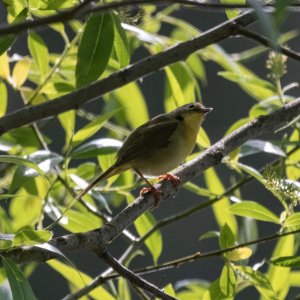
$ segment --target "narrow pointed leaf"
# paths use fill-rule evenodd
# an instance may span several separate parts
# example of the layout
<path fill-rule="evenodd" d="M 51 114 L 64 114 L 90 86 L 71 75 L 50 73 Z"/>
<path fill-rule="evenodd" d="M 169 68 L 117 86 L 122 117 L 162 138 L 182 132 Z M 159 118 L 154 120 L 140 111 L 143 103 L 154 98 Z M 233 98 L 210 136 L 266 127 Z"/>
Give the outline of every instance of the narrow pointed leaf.
<path fill-rule="evenodd" d="M 76 75 L 76 86 L 79 87 L 84 86 L 98 79 L 105 69 L 106 67 L 112 50 L 114 38 L 114 23 L 111 14 L 102 14 L 100 15 L 96 14 L 90 16 L 86 24 L 79 47 L 77 56 Z"/>

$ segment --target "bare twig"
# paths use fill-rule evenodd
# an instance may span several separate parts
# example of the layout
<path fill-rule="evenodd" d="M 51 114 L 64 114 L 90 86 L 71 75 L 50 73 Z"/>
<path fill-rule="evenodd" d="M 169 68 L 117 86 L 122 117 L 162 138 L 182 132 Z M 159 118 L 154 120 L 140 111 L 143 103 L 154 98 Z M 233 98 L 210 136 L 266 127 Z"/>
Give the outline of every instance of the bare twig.
<path fill-rule="evenodd" d="M 250 39 L 254 40 L 259 43 L 267 47 L 272 48 L 272 46 L 273 42 L 269 39 L 259 34 L 258 33 L 248 29 L 243 26 L 237 25 L 236 30 L 236 34 L 239 34 Z M 277 46 L 276 44 L 276 49 L 272 49 L 285 55 L 290 58 L 300 61 L 300 54 L 296 52 L 285 47 L 281 46 L 278 44 Z"/>
<path fill-rule="evenodd" d="M 157 287 L 151 283 L 147 281 L 122 265 L 105 249 L 98 249 L 100 248 L 94 250 L 98 257 L 104 261 L 111 267 L 119 274 L 128 280 L 133 284 L 149 292 L 154 296 L 161 298 L 159 299 L 171 300 L 175 300 L 178 298 L 175 298 L 165 293 Z"/>
<path fill-rule="evenodd" d="M 181 181 L 181 185 L 195 177 L 205 170 L 220 163 L 222 158 L 251 138 L 255 138 L 260 135 L 272 132 L 288 123 L 300 114 L 300 99 L 287 104 L 282 108 L 268 115 L 260 117 L 248 123 L 222 139 L 202 153 L 195 159 L 180 167 L 174 174 L 180 177 Z M 49 243 L 63 252 L 68 253 L 81 249 L 92 249 L 96 247 L 103 247 L 109 242 L 113 240 L 125 229 L 130 225 L 142 214 L 153 206 L 155 201 L 151 194 L 147 194 L 143 197 L 139 197 L 128 206 L 108 223 L 99 229 L 93 230 L 88 232 L 71 234 L 52 239 Z M 56 253 L 34 247 L 25 247 L 3 252 L 2 255 L 19 263 L 29 261 L 44 261 L 60 256 Z M 171 183 L 162 181 L 155 187 L 161 190 L 160 201 L 170 198 L 177 192 Z"/>
<path fill-rule="evenodd" d="M 183 60 L 196 51 L 214 43 L 217 43 L 235 33 L 236 23 L 245 26 L 250 24 L 255 21 L 254 13 L 247 13 L 236 18 L 226 22 L 205 32 L 198 37 L 194 39 L 181 43 L 169 48 L 164 51 L 152 56 L 147 57 L 134 64 L 112 74 L 106 78 L 70 93 L 42 104 L 32 106 L 24 107 L 5 116 L 0 119 L 0 135 L 14 128 L 29 124 L 36 121 L 59 114 L 72 109 L 77 109 L 82 105 L 103 95 L 129 83 L 149 75 L 170 64 Z"/>

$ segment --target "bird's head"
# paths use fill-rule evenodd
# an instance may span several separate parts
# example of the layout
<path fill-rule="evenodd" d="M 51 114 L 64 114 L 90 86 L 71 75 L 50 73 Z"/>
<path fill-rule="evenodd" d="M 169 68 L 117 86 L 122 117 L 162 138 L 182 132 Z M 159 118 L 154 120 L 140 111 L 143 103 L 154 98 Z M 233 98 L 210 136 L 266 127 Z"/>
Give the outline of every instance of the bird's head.
<path fill-rule="evenodd" d="M 180 119 L 195 119 L 193 118 L 200 120 L 204 119 L 205 115 L 211 111 L 212 111 L 212 108 L 207 108 L 205 107 L 201 104 L 197 102 L 193 102 L 182 106 L 175 109 L 172 113 L 173 114 L 175 118 Z"/>

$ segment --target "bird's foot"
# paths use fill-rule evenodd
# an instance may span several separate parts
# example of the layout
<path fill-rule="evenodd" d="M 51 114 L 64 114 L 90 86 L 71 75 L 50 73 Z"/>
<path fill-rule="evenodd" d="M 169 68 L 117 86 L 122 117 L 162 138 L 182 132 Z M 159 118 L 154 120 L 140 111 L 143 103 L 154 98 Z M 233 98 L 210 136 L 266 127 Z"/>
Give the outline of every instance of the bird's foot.
<path fill-rule="evenodd" d="M 145 187 L 143 188 L 142 188 L 140 192 L 140 196 L 144 196 L 145 194 L 150 193 L 153 195 L 155 201 L 154 202 L 154 207 L 156 208 L 158 205 L 160 200 L 160 196 L 164 193 L 158 189 L 157 189 L 153 187 Z"/>
<path fill-rule="evenodd" d="M 163 175 L 161 175 L 157 178 L 160 180 L 163 180 L 170 181 L 174 187 L 176 189 L 177 189 L 180 183 L 180 178 L 177 176 L 171 174 L 171 173 L 167 173 Z"/>

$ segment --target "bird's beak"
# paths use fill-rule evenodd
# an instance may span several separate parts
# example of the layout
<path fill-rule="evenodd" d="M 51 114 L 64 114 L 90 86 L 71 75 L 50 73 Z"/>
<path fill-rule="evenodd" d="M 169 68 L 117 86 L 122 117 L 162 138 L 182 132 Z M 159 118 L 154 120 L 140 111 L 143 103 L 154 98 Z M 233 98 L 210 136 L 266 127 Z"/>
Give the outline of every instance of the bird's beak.
<path fill-rule="evenodd" d="M 201 111 L 206 114 L 212 111 L 213 109 L 214 108 L 209 108 L 203 107 L 202 106 Z"/>

